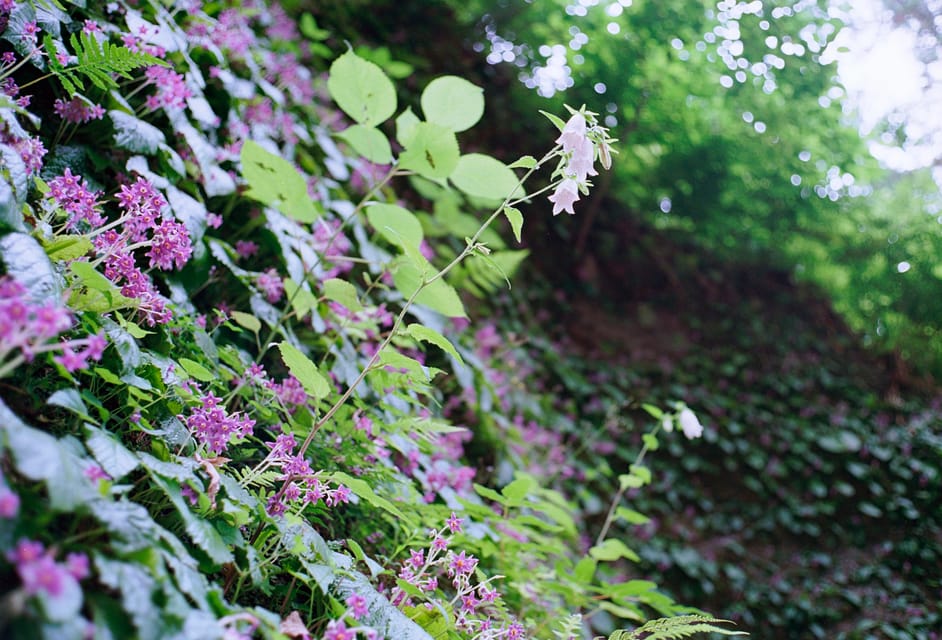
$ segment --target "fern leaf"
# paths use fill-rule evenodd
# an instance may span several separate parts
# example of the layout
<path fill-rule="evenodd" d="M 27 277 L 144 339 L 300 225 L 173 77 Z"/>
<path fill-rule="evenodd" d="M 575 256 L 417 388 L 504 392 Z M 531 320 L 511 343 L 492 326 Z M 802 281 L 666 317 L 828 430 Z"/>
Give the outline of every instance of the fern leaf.
<path fill-rule="evenodd" d="M 715 633 L 728 636 L 741 635 L 750 635 L 741 631 L 734 631 L 716 626 L 717 623 L 732 623 L 727 620 L 717 619 L 710 616 L 694 615 L 686 615 L 649 621 L 634 631 L 619 630 L 610 635 L 608 640 L 675 640 L 689 637 L 698 633 Z"/>
<path fill-rule="evenodd" d="M 114 75 L 129 79 L 133 77 L 130 72 L 138 68 L 155 65 L 168 66 L 166 62 L 152 55 L 138 51 L 132 51 L 124 46 L 114 44 L 106 40 L 100 41 L 92 34 L 82 32 L 78 34 L 72 33 L 69 42 L 76 54 L 77 64 L 65 67 L 57 58 L 59 51 L 53 39 L 47 35 L 44 39 L 44 44 L 48 57 L 50 69 L 59 79 L 67 92 L 72 95 L 85 88 L 82 77 L 86 78 L 96 87 L 104 91 L 119 88 Z"/>

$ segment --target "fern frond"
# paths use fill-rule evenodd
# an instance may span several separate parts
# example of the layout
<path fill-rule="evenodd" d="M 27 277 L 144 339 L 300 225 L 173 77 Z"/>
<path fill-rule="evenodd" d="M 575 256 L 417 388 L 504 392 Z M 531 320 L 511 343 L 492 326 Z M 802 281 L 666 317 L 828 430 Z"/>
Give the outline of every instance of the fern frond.
<path fill-rule="evenodd" d="M 710 616 L 694 615 L 685 615 L 654 620 L 648 622 L 633 631 L 617 630 L 609 636 L 608 640 L 675 640 L 689 637 L 698 633 L 715 633 L 728 636 L 750 634 L 740 631 L 734 631 L 716 626 L 717 623 L 731 623 L 731 621 L 714 618 Z"/>
<path fill-rule="evenodd" d="M 583 619 L 581 614 L 573 614 L 559 621 L 559 629 L 554 629 L 553 634 L 560 640 L 572 640 L 580 636 L 582 627 Z"/>
<path fill-rule="evenodd" d="M 152 55 L 138 51 L 132 51 L 124 46 L 114 44 L 106 40 L 100 41 L 91 34 L 83 32 L 77 34 L 72 34 L 69 41 L 75 52 L 77 64 L 65 67 L 57 57 L 59 53 L 54 40 L 48 35 L 43 39 L 48 58 L 50 69 L 61 81 L 65 90 L 72 95 L 85 88 L 83 77 L 88 79 L 96 87 L 105 91 L 118 88 L 114 75 L 129 79 L 133 77 L 130 72 L 138 68 L 153 65 L 167 66 L 168 63 Z"/>

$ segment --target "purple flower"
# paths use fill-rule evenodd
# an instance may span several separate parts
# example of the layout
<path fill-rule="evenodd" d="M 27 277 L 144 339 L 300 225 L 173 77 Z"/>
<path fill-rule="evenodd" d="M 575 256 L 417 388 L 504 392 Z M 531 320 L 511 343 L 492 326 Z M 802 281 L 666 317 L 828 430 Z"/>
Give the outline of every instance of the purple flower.
<path fill-rule="evenodd" d="M 9 519 L 16 517 L 18 513 L 20 502 L 19 495 L 6 487 L 0 487 L 0 518 Z"/>
<path fill-rule="evenodd" d="M 345 599 L 346 606 L 350 609 L 351 616 L 352 614 L 355 619 L 361 619 L 367 615 L 368 611 L 365 598 L 358 594 L 352 594 Z"/>

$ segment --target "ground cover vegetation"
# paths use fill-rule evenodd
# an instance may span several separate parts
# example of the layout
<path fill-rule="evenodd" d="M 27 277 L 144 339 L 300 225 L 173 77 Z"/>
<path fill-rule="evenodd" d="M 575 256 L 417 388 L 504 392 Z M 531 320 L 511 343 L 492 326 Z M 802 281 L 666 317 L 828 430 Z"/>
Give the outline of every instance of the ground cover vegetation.
<path fill-rule="evenodd" d="M 673 638 L 708 631 L 739 635 L 728 623 L 677 603 L 624 568 L 638 554 L 613 531 L 618 522 L 643 517 L 619 504 L 626 491 L 648 487 L 654 476 L 645 462 L 664 438 L 694 439 L 703 431 L 695 414 L 681 402 L 646 406 L 648 432 L 629 465 L 599 469 L 593 458 L 564 446 L 555 424 L 569 419 L 539 367 L 521 356 L 513 380 L 501 371 L 513 354 L 495 325 L 470 323 L 460 291 L 490 295 L 503 288 L 527 252 L 517 248 L 528 205 L 538 200 L 570 215 L 618 150 L 595 114 L 584 108 L 543 114 L 556 131 L 509 164 L 480 152 L 461 152 L 461 141 L 485 110 L 481 87 L 446 74 L 422 83 L 415 105 L 400 108 L 394 79 L 409 76 L 412 69 L 370 49 L 352 50 L 309 14 L 290 15 L 276 3 L 0 3 L 2 155 L 0 190 L 0 471 L 0 634 L 13 638 L 575 638 L 592 631 L 620 638 Z M 585 482 L 611 488 L 601 525 L 587 518 Z M 624 400 L 613 390 L 596 399 L 614 430 Z"/>

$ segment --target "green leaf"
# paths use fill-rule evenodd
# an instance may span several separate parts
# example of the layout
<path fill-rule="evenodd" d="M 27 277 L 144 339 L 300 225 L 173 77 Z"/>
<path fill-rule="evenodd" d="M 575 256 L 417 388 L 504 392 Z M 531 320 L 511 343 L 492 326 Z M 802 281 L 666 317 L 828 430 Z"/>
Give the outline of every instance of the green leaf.
<path fill-rule="evenodd" d="M 84 236 L 70 235 L 56 237 L 44 245 L 46 253 L 51 260 L 56 261 L 64 261 L 73 260 L 85 255 L 94 249 L 92 242 Z"/>
<path fill-rule="evenodd" d="M 34 300 L 51 302 L 59 300 L 59 289 L 51 261 L 38 241 L 28 234 L 13 232 L 0 237 L 0 260 L 5 268 L 5 273 L 24 286 Z"/>
<path fill-rule="evenodd" d="M 331 387 L 325 378 L 318 370 L 316 365 L 305 355 L 292 345 L 286 342 L 280 342 L 278 346 L 283 360 L 293 376 L 297 378 L 309 394 L 319 399 L 326 398 L 330 393 Z"/>
<path fill-rule="evenodd" d="M 74 388 L 56 390 L 47 400 L 47 404 L 61 407 L 67 409 L 83 419 L 92 422 L 96 422 L 91 417 L 79 391 Z"/>
<path fill-rule="evenodd" d="M 357 291 L 355 287 L 350 283 L 344 280 L 336 278 L 331 278 L 323 282 L 324 295 L 327 299 L 341 304 L 349 310 L 353 312 L 361 311 L 363 307 L 358 298 Z"/>
<path fill-rule="evenodd" d="M 505 497 L 496 491 L 474 482 L 473 487 L 476 493 L 487 499 L 503 505 L 506 501 Z"/>
<path fill-rule="evenodd" d="M 401 146 L 405 146 L 407 141 L 409 141 L 414 133 L 415 127 L 420 121 L 411 109 L 411 107 L 407 107 L 396 119 L 396 138 Z"/>
<path fill-rule="evenodd" d="M 618 507 L 615 512 L 615 517 L 619 519 L 623 520 L 629 524 L 640 525 L 650 522 L 650 518 L 639 512 L 625 507 Z"/>
<path fill-rule="evenodd" d="M 620 630 L 613 632 L 607 640 L 675 640 L 688 637 L 700 633 L 715 633 L 726 636 L 739 635 L 750 635 L 746 632 L 732 631 L 715 625 L 718 624 L 733 624 L 729 621 L 702 615 L 684 615 L 667 618 L 663 618 L 649 621 L 640 627 L 632 631 Z"/>
<path fill-rule="evenodd" d="M 656 436 L 650 433 L 642 434 L 642 438 L 645 446 L 651 451 L 656 451 L 659 447 L 659 442 Z"/>
<path fill-rule="evenodd" d="M 565 122 L 557 116 L 546 111 L 540 110 L 540 113 L 546 117 L 556 126 L 559 131 L 562 131 L 565 127 Z"/>
<path fill-rule="evenodd" d="M 383 122 L 394 114 L 397 106 L 397 99 L 394 85 L 377 65 L 358 57 L 355 53 L 348 51 L 335 60 L 330 67 L 328 81 L 328 92 L 341 109 L 357 123 L 368 126 L 373 126 Z"/>
<path fill-rule="evenodd" d="M 523 197 L 525 193 L 516 174 L 507 166 L 495 158 L 484 154 L 472 153 L 461 156 L 456 167 L 449 177 L 450 181 L 461 191 L 471 196 L 496 201 L 502 201 L 511 197 Z"/>
<path fill-rule="evenodd" d="M 406 332 L 415 339 L 434 344 L 452 356 L 460 363 L 464 363 L 459 353 L 452 343 L 444 336 L 438 332 L 421 324 L 413 323 L 406 328 Z"/>
<path fill-rule="evenodd" d="M 584 557 L 578 561 L 573 570 L 573 578 L 578 582 L 585 584 L 589 584 L 594 576 L 597 565 L 597 560 L 589 557 Z"/>
<path fill-rule="evenodd" d="M 314 41 L 319 41 L 327 39 L 330 35 L 329 31 L 319 28 L 314 17 L 309 13 L 304 13 L 299 22 L 299 26 L 302 34 L 307 38 Z"/>
<path fill-rule="evenodd" d="M 84 475 L 85 464 L 73 451 L 69 445 L 40 430 L 26 425 L 0 400 L 0 435 L 11 452 L 16 470 L 28 479 L 46 482 L 50 508 L 55 511 L 71 511 L 95 497 L 96 493 Z"/>
<path fill-rule="evenodd" d="M 230 316 L 237 324 L 250 331 L 257 334 L 261 328 L 261 321 L 254 315 L 240 311 L 235 310 L 230 312 Z"/>
<path fill-rule="evenodd" d="M 286 278 L 284 281 L 285 294 L 291 304 L 296 315 L 299 320 L 304 318 L 313 309 L 317 307 L 317 299 L 305 285 L 298 285 L 292 278 Z"/>
<path fill-rule="evenodd" d="M 388 241 L 395 245 L 404 247 L 408 245 L 417 249 L 422 242 L 423 234 L 421 224 L 414 214 L 400 206 L 387 204 L 373 204 L 366 208 L 367 218 L 372 226 Z"/>
<path fill-rule="evenodd" d="M 593 546 L 589 551 L 589 555 L 593 558 L 600 561 L 613 561 L 622 558 L 627 558 L 632 561 L 636 562 L 640 561 L 640 557 L 632 550 L 625 545 L 621 540 L 609 538 L 603 541 L 601 544 Z"/>
<path fill-rule="evenodd" d="M 155 472 L 150 472 L 151 480 L 162 489 L 176 508 L 183 521 L 186 532 L 195 545 L 204 551 L 216 565 L 220 565 L 232 562 L 234 558 L 233 554 L 228 545 L 211 521 L 192 513 L 181 492 L 180 485 L 176 482 L 165 479 Z"/>
<path fill-rule="evenodd" d="M 415 302 L 426 306 L 448 317 L 467 317 L 463 304 L 456 290 L 442 279 L 438 279 L 425 287 L 415 298 Z M 423 283 L 423 275 L 414 263 L 403 258 L 394 262 L 393 267 L 393 277 L 396 288 L 405 298 L 410 298 Z"/>
<path fill-rule="evenodd" d="M 346 473 L 337 471 L 329 474 L 329 478 L 335 482 L 345 484 L 353 493 L 373 506 L 383 510 L 408 524 L 413 522 L 392 503 L 376 494 L 370 485 L 365 481 L 361 479 L 353 477 Z"/>
<path fill-rule="evenodd" d="M 533 156 L 525 155 L 520 158 L 509 165 L 508 164 L 508 168 L 513 169 L 520 168 L 527 169 L 531 169 L 537 167 L 537 160 Z"/>
<path fill-rule="evenodd" d="M 119 480 L 135 469 L 139 464 L 138 458 L 113 436 L 104 430 L 86 424 L 86 431 L 90 434 L 86 441 L 86 445 L 104 471 L 114 480 Z"/>
<path fill-rule="evenodd" d="M 525 475 L 521 475 L 503 488 L 500 492 L 507 498 L 507 504 L 512 506 L 522 504 L 523 500 L 531 491 L 536 485 L 536 481 L 531 476 Z"/>
<path fill-rule="evenodd" d="M 446 178 L 453 172 L 458 165 L 460 154 L 458 143 L 454 133 L 450 130 L 437 124 L 425 122 L 418 122 L 412 128 L 404 144 L 405 149 L 400 156 L 400 166 L 404 169 L 411 170 L 426 178 L 435 179 Z"/>
<path fill-rule="evenodd" d="M 203 382 L 210 382 L 216 380 L 218 376 L 214 373 L 206 368 L 201 364 L 193 360 L 186 358 L 179 358 L 178 362 L 190 377 Z"/>
<path fill-rule="evenodd" d="M 309 195 L 305 180 L 291 162 L 268 151 L 254 141 L 248 140 L 243 145 L 241 152 L 242 174 L 250 188 L 246 193 L 249 197 L 276 208 L 297 221 L 307 223 L 313 222 L 321 215 Z"/>
<path fill-rule="evenodd" d="M 375 128 L 358 124 L 354 124 L 337 135 L 352 147 L 356 153 L 373 163 L 384 165 L 392 162 L 392 153 L 389 141 L 383 133 Z"/>
<path fill-rule="evenodd" d="M 108 112 L 114 127 L 114 140 L 117 147 L 136 153 L 141 153 L 151 155 L 158 152 L 162 144 L 166 144 L 166 139 L 162 131 L 153 125 L 134 116 L 118 110 L 112 110 Z"/>
<path fill-rule="evenodd" d="M 403 355 L 391 347 L 387 347 L 380 352 L 379 358 L 378 362 L 383 366 L 391 367 L 394 369 L 407 372 L 411 380 L 416 383 L 422 383 L 430 381 L 434 376 L 442 371 L 433 367 L 426 367 L 413 358 Z"/>
<path fill-rule="evenodd" d="M 523 215 L 519 210 L 513 207 L 507 206 L 503 208 L 503 213 L 507 219 L 511 226 L 512 231 L 517 242 L 521 242 L 521 234 L 523 223 Z"/>
<path fill-rule="evenodd" d="M 475 125 L 483 115 L 485 106 L 483 89 L 462 78 L 455 76 L 444 76 L 435 79 L 429 83 L 423 92 L 420 99 L 422 110 L 426 120 L 447 128 L 457 133 L 468 129 Z"/>

